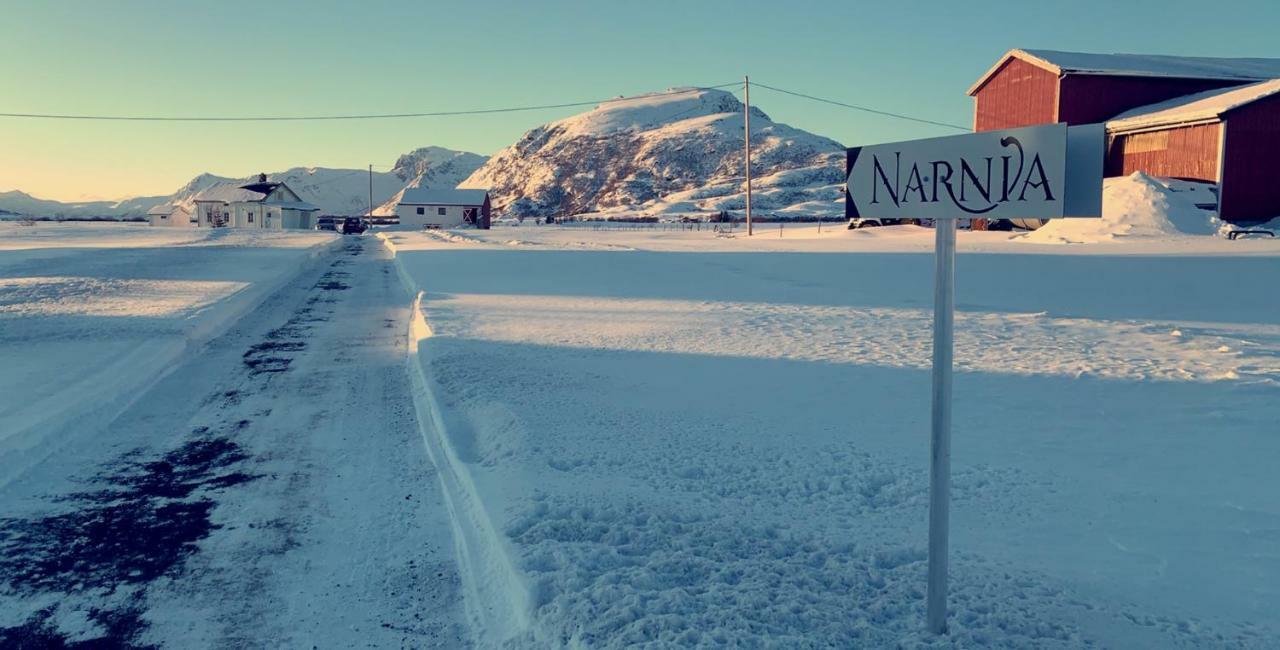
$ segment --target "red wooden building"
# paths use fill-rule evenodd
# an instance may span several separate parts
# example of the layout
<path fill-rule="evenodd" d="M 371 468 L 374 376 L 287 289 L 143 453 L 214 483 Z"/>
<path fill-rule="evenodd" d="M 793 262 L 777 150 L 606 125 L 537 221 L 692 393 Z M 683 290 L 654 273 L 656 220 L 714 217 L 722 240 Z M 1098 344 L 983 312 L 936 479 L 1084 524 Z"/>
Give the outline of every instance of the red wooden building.
<path fill-rule="evenodd" d="M 1280 59 L 1235 59 L 1133 55 L 1112 55 L 1019 49 L 1008 52 L 968 90 L 975 100 L 974 131 L 981 131 L 1059 122 L 1078 124 L 1106 122 L 1108 137 L 1106 176 L 1118 176 L 1140 170 L 1153 175 L 1217 183 L 1219 190 L 1219 214 L 1224 220 L 1242 223 L 1257 222 L 1280 216 Z"/>

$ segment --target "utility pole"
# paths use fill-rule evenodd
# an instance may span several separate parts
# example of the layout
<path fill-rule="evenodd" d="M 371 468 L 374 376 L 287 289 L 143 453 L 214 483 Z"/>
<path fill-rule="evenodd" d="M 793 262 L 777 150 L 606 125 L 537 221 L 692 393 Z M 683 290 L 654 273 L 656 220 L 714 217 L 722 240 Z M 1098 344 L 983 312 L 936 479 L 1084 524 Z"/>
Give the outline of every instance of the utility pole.
<path fill-rule="evenodd" d="M 746 209 L 746 220 L 748 228 L 748 236 L 753 235 L 752 212 L 751 206 L 752 194 L 751 169 L 750 134 L 750 119 L 749 76 L 744 76 L 744 117 L 745 147 Z"/>
<path fill-rule="evenodd" d="M 368 213 L 370 220 L 373 216 L 373 189 L 372 164 L 370 164 L 368 170 L 369 168 L 369 211 Z"/>

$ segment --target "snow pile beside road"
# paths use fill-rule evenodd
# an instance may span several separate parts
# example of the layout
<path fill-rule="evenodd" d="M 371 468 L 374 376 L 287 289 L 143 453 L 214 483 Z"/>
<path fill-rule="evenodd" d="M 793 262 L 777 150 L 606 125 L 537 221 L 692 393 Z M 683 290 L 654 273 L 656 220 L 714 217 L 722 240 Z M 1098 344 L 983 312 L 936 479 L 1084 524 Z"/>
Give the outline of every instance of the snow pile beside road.
<path fill-rule="evenodd" d="M 1216 218 L 1209 212 L 1196 207 L 1190 192 L 1179 191 L 1178 182 L 1154 178 L 1142 172 L 1135 172 L 1130 176 L 1105 179 L 1103 193 L 1103 214 L 1101 219 L 1074 218 L 1053 220 L 1039 229 L 1020 237 L 1025 242 L 1063 244 L 1095 243 L 1138 238 L 1166 238 L 1193 235 L 1214 235 L 1218 227 Z"/>
<path fill-rule="evenodd" d="M 0 484 L 5 483 L 74 438 L 126 408 L 140 392 L 306 267 L 307 263 L 337 239 L 335 235 L 308 231 L 182 230 L 121 225 L 43 224 L 33 227 L 5 226 L 0 251 L 0 356 L 7 361 L 0 368 Z"/>

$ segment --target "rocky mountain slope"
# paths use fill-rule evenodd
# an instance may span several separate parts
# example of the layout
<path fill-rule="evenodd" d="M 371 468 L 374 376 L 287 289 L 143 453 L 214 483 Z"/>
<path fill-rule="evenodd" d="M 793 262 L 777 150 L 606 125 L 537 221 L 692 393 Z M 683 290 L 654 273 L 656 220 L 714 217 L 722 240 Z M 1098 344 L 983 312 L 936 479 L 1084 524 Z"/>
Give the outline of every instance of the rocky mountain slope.
<path fill-rule="evenodd" d="M 721 90 L 684 88 L 606 102 L 587 112 L 532 129 L 513 145 L 496 154 L 461 185 L 491 189 L 496 209 L 515 216 L 594 214 L 604 216 L 674 214 L 741 210 L 746 206 L 743 182 L 743 106 L 732 94 Z M 794 216 L 843 214 L 844 148 L 838 142 L 772 121 L 764 112 L 752 107 L 753 208 L 761 215 Z"/>

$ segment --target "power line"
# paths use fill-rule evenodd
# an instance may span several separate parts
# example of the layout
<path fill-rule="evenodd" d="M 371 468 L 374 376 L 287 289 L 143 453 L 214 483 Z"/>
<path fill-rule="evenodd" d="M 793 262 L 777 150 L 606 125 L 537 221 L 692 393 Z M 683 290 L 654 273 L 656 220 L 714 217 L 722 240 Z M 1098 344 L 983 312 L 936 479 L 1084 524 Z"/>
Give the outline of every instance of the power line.
<path fill-rule="evenodd" d="M 375 119 L 394 119 L 491 114 L 529 111 L 597 105 L 630 99 L 634 97 L 616 97 L 611 99 L 542 105 L 466 110 L 409 113 L 332 115 L 296 116 L 246 116 L 242 117 L 188 116 L 138 116 L 17 113 L 0 113 L 0 117 L 42 119 L 73 120 L 174 122 L 242 122 L 370 120 Z M 698 87 L 662 93 L 667 96 L 724 88 L 740 84 L 734 83 Z"/>
<path fill-rule="evenodd" d="M 756 82 L 754 85 L 778 92 L 815 101 L 834 105 L 883 116 L 960 130 L 966 132 L 971 131 L 968 127 L 922 118 L 850 104 L 783 89 Z"/>

